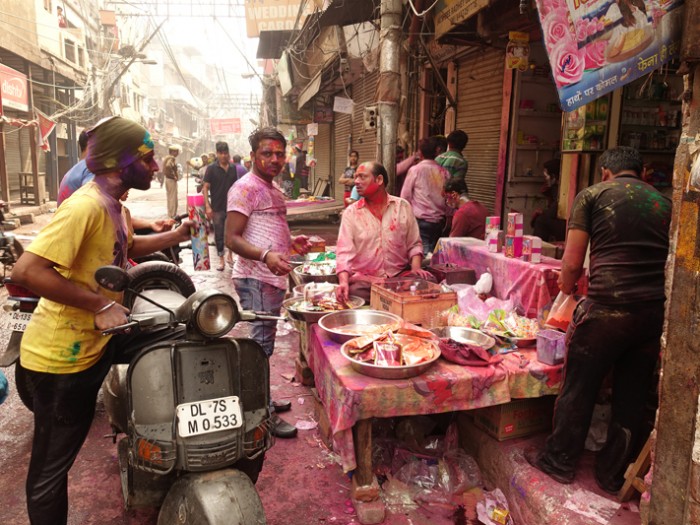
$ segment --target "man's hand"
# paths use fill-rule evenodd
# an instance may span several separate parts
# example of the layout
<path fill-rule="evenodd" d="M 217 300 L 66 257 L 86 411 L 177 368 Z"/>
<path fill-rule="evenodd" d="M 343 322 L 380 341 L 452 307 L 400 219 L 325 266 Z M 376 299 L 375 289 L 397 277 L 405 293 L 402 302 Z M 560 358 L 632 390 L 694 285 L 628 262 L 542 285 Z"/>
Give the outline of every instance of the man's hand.
<path fill-rule="evenodd" d="M 277 252 L 269 251 L 265 257 L 265 263 L 269 270 L 275 275 L 282 276 L 287 274 L 292 271 L 292 267 L 289 264 L 287 259 L 281 254 Z"/>
<path fill-rule="evenodd" d="M 206 216 L 210 221 L 213 220 L 213 211 L 211 207 L 207 204 L 205 208 L 205 214 Z"/>
<path fill-rule="evenodd" d="M 418 269 L 411 269 L 410 274 L 425 280 L 433 280 L 433 275 L 428 271 L 420 268 Z"/>
<path fill-rule="evenodd" d="M 299 235 L 292 238 L 292 247 L 298 254 L 305 255 L 311 249 L 311 245 L 307 236 L 305 235 Z"/>
<path fill-rule="evenodd" d="M 96 329 L 101 331 L 123 325 L 129 322 L 128 316 L 130 311 L 122 305 L 115 303 L 114 305 L 102 312 L 95 314 L 94 322 Z"/>
<path fill-rule="evenodd" d="M 185 242 L 191 239 L 191 229 L 195 228 L 196 226 L 195 222 L 189 219 L 185 219 L 187 220 L 183 220 L 179 227 L 174 231 L 178 236 L 178 242 Z"/>
<path fill-rule="evenodd" d="M 173 225 L 175 221 L 172 219 L 160 219 L 151 222 L 150 227 L 155 233 L 160 233 L 171 230 Z"/>
<path fill-rule="evenodd" d="M 339 284 L 335 289 L 336 300 L 341 303 L 346 303 L 349 299 L 349 284 L 347 282 Z"/>

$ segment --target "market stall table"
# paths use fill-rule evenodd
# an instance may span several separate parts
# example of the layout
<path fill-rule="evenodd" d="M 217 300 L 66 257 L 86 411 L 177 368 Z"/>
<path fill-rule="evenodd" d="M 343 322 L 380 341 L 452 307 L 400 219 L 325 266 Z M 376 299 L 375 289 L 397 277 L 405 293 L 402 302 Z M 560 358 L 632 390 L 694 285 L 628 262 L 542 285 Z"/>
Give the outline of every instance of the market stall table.
<path fill-rule="evenodd" d="M 504 359 L 500 364 L 483 367 L 461 366 L 439 359 L 434 366 L 422 375 L 407 379 L 391 380 L 378 379 L 359 374 L 340 353 L 340 345 L 330 339 L 326 332 L 316 324 L 309 327 L 308 353 L 310 366 L 314 374 L 316 387 L 330 424 L 334 449 L 339 454 L 344 472 L 355 470 L 354 478 L 359 486 L 370 485 L 372 478 L 371 445 L 371 419 L 424 414 L 432 414 L 473 409 L 505 403 L 515 398 L 539 397 L 558 393 L 562 379 L 562 365 L 551 366 L 538 362 L 534 348 L 503 355 Z"/>
<path fill-rule="evenodd" d="M 542 255 L 542 263 L 532 263 L 518 259 L 506 257 L 503 253 L 490 253 L 485 245 L 476 245 L 463 238 L 442 238 L 438 241 L 432 261 L 437 264 L 452 264 L 474 269 L 477 277 L 488 270 L 493 277 L 493 295 L 502 299 L 512 298 L 515 302 L 515 307 L 524 315 L 535 319 L 553 300 L 559 291 L 557 283 L 558 274 L 561 269 L 561 261 Z M 585 279 L 583 276 L 579 284 L 579 293 L 584 293 Z"/>

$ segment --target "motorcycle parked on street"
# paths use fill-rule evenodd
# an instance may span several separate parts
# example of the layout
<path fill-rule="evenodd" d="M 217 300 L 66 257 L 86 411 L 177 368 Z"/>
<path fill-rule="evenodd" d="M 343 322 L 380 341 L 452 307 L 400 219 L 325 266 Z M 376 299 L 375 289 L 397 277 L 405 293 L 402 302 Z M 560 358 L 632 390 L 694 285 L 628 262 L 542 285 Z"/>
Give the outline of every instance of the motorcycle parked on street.
<path fill-rule="evenodd" d="M 118 333 L 138 326 L 141 332 L 169 329 L 167 338 L 136 349 L 129 365 L 113 365 L 102 387 L 104 403 L 117 442 L 122 491 L 126 509 L 160 506 L 158 525 L 184 524 L 221 525 L 254 525 L 266 523 L 263 507 L 254 485 L 262 468 L 266 452 L 273 442 L 270 426 L 269 362 L 261 346 L 253 340 L 225 336 L 241 320 L 280 318 L 238 310 L 235 300 L 229 295 L 212 289 L 195 291 L 192 281 L 182 269 L 170 263 L 150 260 L 128 270 L 110 266 L 99 268 L 95 275 L 98 284 L 113 291 L 124 291 L 123 304 L 130 309 L 130 322 L 102 333 Z M 32 303 L 10 292 L 19 312 Z"/>
<path fill-rule="evenodd" d="M 5 202 L 0 199 L 0 265 L 2 265 L 3 278 L 5 277 L 8 271 L 11 271 L 15 263 L 24 250 L 22 245 L 14 235 L 6 233 L 4 230 L 4 226 L 5 216 L 4 217 Z"/>

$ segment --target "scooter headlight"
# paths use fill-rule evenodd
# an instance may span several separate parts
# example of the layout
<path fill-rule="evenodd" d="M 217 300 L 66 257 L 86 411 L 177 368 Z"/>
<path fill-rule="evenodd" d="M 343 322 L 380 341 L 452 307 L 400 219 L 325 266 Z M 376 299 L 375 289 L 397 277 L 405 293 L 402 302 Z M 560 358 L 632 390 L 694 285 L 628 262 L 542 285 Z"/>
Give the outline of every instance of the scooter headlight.
<path fill-rule="evenodd" d="M 236 322 L 237 314 L 237 307 L 233 298 L 227 295 L 218 293 L 205 299 L 195 307 L 193 318 L 194 324 L 198 330 L 206 337 L 214 338 L 223 336 L 231 330 Z"/>

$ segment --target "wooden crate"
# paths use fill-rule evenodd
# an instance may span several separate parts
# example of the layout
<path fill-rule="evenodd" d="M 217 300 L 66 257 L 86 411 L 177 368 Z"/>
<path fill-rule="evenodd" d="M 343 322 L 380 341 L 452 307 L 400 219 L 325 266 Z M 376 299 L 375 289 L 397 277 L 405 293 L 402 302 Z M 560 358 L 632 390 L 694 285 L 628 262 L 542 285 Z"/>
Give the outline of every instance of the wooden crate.
<path fill-rule="evenodd" d="M 399 315 L 406 321 L 428 328 L 439 326 L 439 313 L 457 304 L 456 292 L 447 292 L 439 285 L 427 281 L 411 279 L 412 280 L 388 281 L 383 284 L 373 284 L 371 290 L 370 307 L 373 309 L 387 311 Z M 416 290 L 410 291 L 412 285 L 416 286 Z"/>

